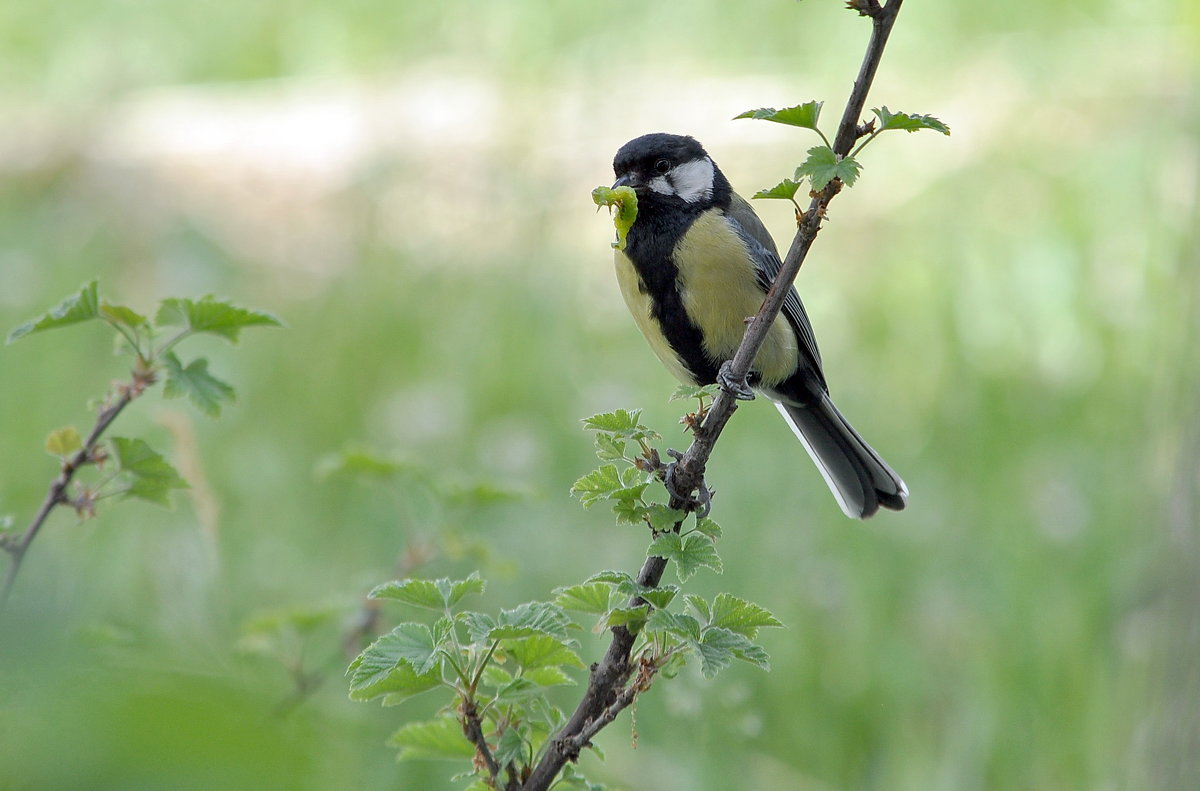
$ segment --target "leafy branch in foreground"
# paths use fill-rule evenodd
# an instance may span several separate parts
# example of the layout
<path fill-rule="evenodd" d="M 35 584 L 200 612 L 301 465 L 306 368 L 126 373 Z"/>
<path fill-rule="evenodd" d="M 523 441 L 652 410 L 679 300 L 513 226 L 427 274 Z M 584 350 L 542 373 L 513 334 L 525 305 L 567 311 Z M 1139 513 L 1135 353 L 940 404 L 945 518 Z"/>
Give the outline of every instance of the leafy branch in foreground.
<path fill-rule="evenodd" d="M 235 399 L 235 389 L 209 372 L 207 358 L 196 358 L 185 365 L 175 353 L 175 346 L 192 335 L 208 333 L 236 343 L 243 328 L 255 326 L 281 326 L 281 322 L 269 313 L 242 308 L 209 295 L 198 299 L 170 298 L 162 301 L 153 319 L 125 306 L 112 304 L 100 296 L 97 281 L 93 280 L 55 307 L 10 332 L 8 344 L 32 334 L 97 320 L 117 333 L 118 350 L 133 357 L 129 381 L 115 384 L 98 407 L 96 422 L 85 438 L 73 425 L 50 432 L 45 449 L 59 459 L 60 469 L 36 515 L 23 533 L 0 535 L 0 546 L 12 557 L 0 591 L 0 610 L 6 604 L 27 551 L 54 507 L 69 506 L 82 518 L 94 516 L 98 501 L 111 497 L 135 497 L 166 506 L 170 504 L 170 491 L 188 485 L 162 456 L 141 439 L 114 437 L 102 442 L 102 437 L 125 407 L 165 376 L 164 395 L 169 398 L 186 396 L 200 410 L 213 417 L 219 416 L 222 405 Z M 75 478 L 84 467 L 93 467 L 99 472 L 96 480 L 85 484 Z"/>
<path fill-rule="evenodd" d="M 711 678 L 737 659 L 769 670 L 767 651 L 754 642 L 760 628 L 781 625 L 765 608 L 723 592 L 711 600 L 683 594 L 679 585 L 647 585 L 626 572 L 602 571 L 579 583 L 554 590 L 553 600 L 528 602 L 492 615 L 460 607 L 468 596 L 484 593 L 484 581 L 476 574 L 457 580 L 406 579 L 378 586 L 369 597 L 428 612 L 427 620 L 403 622 L 368 646 L 349 666 L 350 698 L 395 705 L 432 689 L 450 693 L 449 700 L 433 719 L 406 724 L 390 738 L 402 758 L 440 758 L 470 760 L 470 768 L 458 777 L 471 779 L 470 791 L 535 788 L 533 774 L 548 752 L 566 752 L 573 759 L 589 748 L 603 757 L 592 740 L 660 676 L 671 677 L 694 655 L 703 674 Z M 647 490 L 663 470 L 653 442 L 661 437 L 641 423 L 638 411 L 619 410 L 586 418 L 584 427 L 595 432 L 596 455 L 606 464 L 579 479 L 571 490 L 587 508 L 608 502 L 619 524 L 641 525 L 650 531 L 647 556 L 674 561 L 681 584 L 701 569 L 722 570 L 714 542 L 722 531 L 711 519 L 691 517 L 691 526 L 682 530 L 687 513 L 647 499 Z M 564 735 L 569 720 L 563 711 L 546 699 L 550 689 L 577 684 L 570 672 L 585 668 L 574 634 L 583 628 L 576 619 L 590 621 L 596 633 L 610 628 L 631 636 L 629 671 L 614 693 L 577 730 Z M 558 787 L 600 789 L 569 766 L 558 780 Z M 707 389 L 695 388 L 685 395 L 698 398 L 702 412 L 712 397 Z"/>
<path fill-rule="evenodd" d="M 679 598 L 678 588 L 659 584 L 671 558 L 682 581 L 698 567 L 719 567 L 719 558 L 699 542 L 720 535 L 713 522 L 691 512 L 708 510 L 707 498 L 693 499 L 692 492 L 706 492 L 703 474 L 716 443 L 732 415 L 756 357 L 824 221 L 830 201 L 857 177 L 860 167 L 852 157 L 863 149 L 859 139 L 892 129 L 950 131 L 933 117 L 875 111 L 879 123 L 860 123 L 868 93 L 903 0 L 848 0 L 848 7 L 871 20 L 873 31 L 832 144 L 817 127 L 820 105 L 814 102 L 781 111 L 752 111 L 742 117 L 757 117 L 814 129 L 824 142 L 797 170 L 796 176 L 757 196 L 793 199 L 803 177 L 813 184 L 807 211 L 797 206 L 798 229 L 761 309 L 749 322 L 738 351 L 722 370 L 729 385 L 685 421 L 694 437 L 685 453 L 667 451 L 673 462 L 664 465 L 634 413 L 604 415 L 595 427 L 600 458 L 612 462 L 576 482 L 576 493 L 590 505 L 610 501 L 619 521 L 647 524 L 654 541 L 637 576 L 607 571 L 577 586 L 558 590 L 560 605 L 580 603 L 612 637 L 605 655 L 590 667 L 587 685 L 573 714 L 535 750 L 504 752 L 521 757 L 516 764 L 500 762 L 495 753 L 515 737 L 472 727 L 470 707 L 460 707 L 444 716 L 442 734 L 459 725 L 475 747 L 472 791 L 494 788 L 546 791 L 553 786 L 592 789 L 572 764 L 592 739 L 660 675 L 666 676 L 683 653 L 699 655 L 703 671 L 711 674 L 736 659 L 766 666 L 766 656 L 752 641 L 759 627 L 777 624 L 767 611 L 731 596 L 710 603 L 684 595 L 687 612 L 665 608 Z M 664 505 L 648 499 L 649 484 L 656 479 L 668 485 L 669 499 Z M 684 518 L 664 530 L 670 517 L 656 506 L 688 514 L 695 526 L 686 530 Z M 636 473 L 620 467 L 631 460 Z M 635 444 L 641 454 L 626 453 Z"/>

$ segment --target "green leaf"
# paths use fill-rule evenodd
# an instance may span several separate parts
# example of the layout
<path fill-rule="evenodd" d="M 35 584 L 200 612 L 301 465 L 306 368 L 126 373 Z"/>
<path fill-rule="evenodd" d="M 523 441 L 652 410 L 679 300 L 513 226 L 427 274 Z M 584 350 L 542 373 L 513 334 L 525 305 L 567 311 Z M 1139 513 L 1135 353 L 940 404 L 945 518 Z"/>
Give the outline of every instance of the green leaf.
<path fill-rule="evenodd" d="M 500 703 L 518 703 L 543 694 L 543 690 L 536 684 L 529 679 L 517 677 L 496 691 L 495 702 Z"/>
<path fill-rule="evenodd" d="M 518 638 L 541 634 L 545 634 L 565 640 L 571 622 L 560 606 L 546 602 L 528 602 L 511 609 L 501 611 L 496 626 L 487 634 L 490 640 Z"/>
<path fill-rule="evenodd" d="M 835 178 L 841 179 L 848 187 L 853 185 L 861 168 L 860 164 L 852 157 L 839 158 L 829 146 L 816 146 L 808 150 L 808 158 L 797 169 L 795 173 L 796 181 L 808 176 L 814 190 L 821 190 Z"/>
<path fill-rule="evenodd" d="M 98 309 L 99 317 L 112 324 L 123 325 L 132 329 L 137 329 L 147 324 L 148 318 L 125 306 L 113 305 L 107 302 L 101 302 Z"/>
<path fill-rule="evenodd" d="M 585 430 L 590 430 L 607 432 L 616 437 L 631 441 L 661 439 L 660 435 L 640 423 L 641 410 L 629 410 L 619 409 L 611 412 L 597 414 L 583 420 Z"/>
<path fill-rule="evenodd" d="M 388 706 L 396 705 L 411 697 L 442 685 L 441 673 L 437 667 L 419 675 L 407 662 L 389 662 L 387 658 L 377 653 L 369 656 L 365 650 L 347 669 L 350 676 L 350 699 L 358 701 L 366 701 L 384 695 L 383 705 Z"/>
<path fill-rule="evenodd" d="M 452 607 L 458 603 L 468 594 L 482 594 L 485 589 L 485 581 L 480 578 L 478 571 L 474 571 L 466 579 L 450 581 L 441 578 L 437 582 L 439 587 L 445 594 L 447 607 Z M 449 581 L 449 592 L 443 591 L 443 585 Z"/>
<path fill-rule="evenodd" d="M 637 498 L 615 498 L 612 506 L 615 519 L 617 524 L 633 524 L 638 525 L 645 524 L 645 517 L 649 510 L 648 507 L 642 505 Z"/>
<path fill-rule="evenodd" d="M 694 617 L 681 613 L 674 613 L 660 609 L 654 612 L 646 622 L 644 629 L 648 631 L 660 631 L 673 634 L 685 640 L 696 642 L 701 641 L 701 625 Z"/>
<path fill-rule="evenodd" d="M 685 602 L 699 615 L 706 624 L 711 620 L 711 611 L 708 602 L 700 596 L 689 594 L 684 597 Z"/>
<path fill-rule="evenodd" d="M 644 604 L 635 607 L 621 608 L 614 608 L 608 615 L 605 625 L 609 627 L 623 626 L 633 633 L 639 632 L 650 614 L 650 606 Z"/>
<path fill-rule="evenodd" d="M 687 517 L 687 511 L 673 509 L 664 504 L 653 503 L 646 510 L 645 516 L 652 529 L 658 532 L 671 531 Z"/>
<path fill-rule="evenodd" d="M 696 525 L 696 530 L 711 539 L 715 540 L 721 537 L 722 533 L 722 529 L 719 524 L 707 517 L 697 518 Z"/>
<path fill-rule="evenodd" d="M 165 357 L 165 365 L 167 376 L 164 388 L 164 397 L 171 398 L 186 395 L 193 404 L 207 415 L 214 418 L 220 415 L 222 401 L 232 402 L 235 396 L 233 387 L 208 373 L 208 361 L 204 358 L 198 358 L 185 367 L 174 353 L 168 353 Z"/>
<path fill-rule="evenodd" d="M 55 456 L 64 457 L 77 451 L 82 448 L 82 439 L 77 430 L 74 426 L 68 426 L 56 430 L 50 433 L 45 442 L 45 447 L 48 453 Z"/>
<path fill-rule="evenodd" d="M 555 604 L 567 610 L 578 611 L 596 615 L 604 614 L 609 610 L 612 596 L 612 584 L 596 582 L 558 588 L 554 591 L 555 595 Z"/>
<path fill-rule="evenodd" d="M 409 664 L 419 676 L 431 672 L 440 662 L 440 646 L 429 627 L 423 624 L 408 622 L 398 625 L 389 633 L 378 638 L 362 652 L 360 667 L 365 673 L 377 674 L 389 671 L 403 663 Z"/>
<path fill-rule="evenodd" d="M 517 640 L 505 641 L 503 649 L 506 656 L 522 667 L 529 669 L 567 664 L 583 669 L 584 664 L 575 651 L 562 641 L 548 635 L 541 634 Z"/>
<path fill-rule="evenodd" d="M 712 603 L 710 626 L 724 628 L 750 638 L 756 637 L 759 627 L 780 627 L 784 625 L 767 610 L 756 604 L 725 593 L 719 593 Z"/>
<path fill-rule="evenodd" d="M 181 326 L 195 333 L 208 333 L 220 336 L 231 342 L 236 342 L 242 328 L 257 326 L 283 326 L 282 322 L 270 313 L 242 308 L 234 305 L 229 301 L 208 295 L 196 300 L 181 298 L 168 298 L 161 302 L 155 318 L 156 326 Z"/>
<path fill-rule="evenodd" d="M 702 639 L 694 644 L 700 656 L 702 673 L 707 678 L 712 678 L 721 670 L 729 666 L 735 657 L 733 649 L 746 639 L 727 630 L 715 629 L 705 630 Z"/>
<path fill-rule="evenodd" d="M 387 479 L 402 473 L 413 473 L 422 474 L 426 471 L 417 464 L 386 458 L 370 450 L 359 448 L 350 448 L 323 457 L 315 466 L 316 475 L 322 479 L 342 474 L 373 479 Z"/>
<path fill-rule="evenodd" d="M 503 731 L 498 741 L 493 757 L 502 768 L 510 764 L 517 764 L 523 762 L 527 753 L 526 744 L 524 739 L 516 727 L 510 726 Z"/>
<path fill-rule="evenodd" d="M 647 550 L 647 556 L 662 557 L 675 562 L 675 568 L 680 582 L 685 582 L 701 568 L 706 567 L 720 573 L 722 569 L 722 563 L 711 540 L 702 535 L 692 534 L 683 536 L 673 533 L 665 533 L 659 535 Z"/>
<path fill-rule="evenodd" d="M 20 338 L 36 332 L 70 325 L 99 317 L 98 281 L 93 280 L 83 286 L 79 293 L 67 298 L 44 314 L 12 330 L 7 339 L 7 343 L 11 343 Z"/>
<path fill-rule="evenodd" d="M 619 409 L 612 412 L 600 413 L 584 419 L 583 422 L 585 430 L 597 430 L 616 434 L 628 431 L 634 431 L 640 428 L 639 421 L 642 410 L 631 410 Z"/>
<path fill-rule="evenodd" d="M 445 606 L 445 599 L 434 581 L 425 579 L 417 579 L 412 578 L 399 581 L 395 581 L 382 584 L 376 587 L 368 594 L 368 598 L 393 600 L 419 607 L 441 611 Z"/>
<path fill-rule="evenodd" d="M 794 197 L 800 186 L 800 183 L 791 179 L 785 179 L 773 187 L 756 192 L 752 197 L 755 199 L 777 199 L 794 200 Z"/>
<path fill-rule="evenodd" d="M 596 503 L 609 498 L 613 492 L 618 491 L 623 488 L 619 473 L 615 464 L 606 464 L 578 479 L 571 488 L 570 493 L 578 497 L 585 507 L 590 507 Z"/>
<path fill-rule="evenodd" d="M 712 385 L 699 386 L 691 385 L 679 385 L 669 398 L 670 401 L 696 399 L 714 399 L 720 390 L 720 385 Z"/>
<path fill-rule="evenodd" d="M 543 687 L 548 687 L 562 685 L 575 685 L 576 682 L 571 678 L 558 666 L 546 666 L 525 671 L 524 677 Z"/>
<path fill-rule="evenodd" d="M 662 609 L 667 607 L 677 594 L 679 590 L 678 586 L 668 584 L 655 588 L 642 587 L 634 593 L 657 609 Z"/>
<path fill-rule="evenodd" d="M 772 108 L 763 108 L 747 111 L 735 116 L 734 120 L 746 118 L 764 120 L 816 130 L 823 102 L 811 101 L 800 105 L 776 110 Z"/>
<path fill-rule="evenodd" d="M 633 577 L 626 572 L 611 570 L 606 570 L 597 573 L 588 578 L 584 583 L 601 582 L 616 584 L 622 584 L 628 582 L 634 582 Z"/>
<path fill-rule="evenodd" d="M 496 628 L 496 621 L 489 615 L 477 612 L 467 611 L 456 614 L 456 620 L 465 626 L 472 643 L 481 644 L 494 642 L 488 637 L 492 630 Z"/>
<path fill-rule="evenodd" d="M 903 130 L 911 133 L 923 129 L 928 129 L 939 132 L 945 135 L 950 135 L 950 128 L 943 122 L 931 115 L 914 115 L 901 112 L 893 113 L 885 106 L 871 110 L 878 116 L 880 123 L 878 131 L 897 130 Z"/>
<path fill-rule="evenodd" d="M 166 506 L 170 506 L 170 489 L 188 488 L 188 484 L 164 458 L 141 439 L 114 437 L 110 441 L 120 471 L 131 474 L 134 481 L 121 493 L 126 497 L 136 497 Z"/>
<path fill-rule="evenodd" d="M 623 459 L 625 455 L 626 441 L 615 438 L 615 435 L 605 432 L 599 432 L 595 438 L 595 443 L 597 450 L 597 454 L 600 459 L 605 461 Z"/>
<path fill-rule="evenodd" d="M 399 759 L 404 760 L 419 758 L 454 759 L 471 759 L 475 753 L 475 748 L 464 736 L 461 725 L 454 715 L 444 715 L 434 720 L 408 724 L 396 731 L 389 740 L 390 745 L 401 748 Z"/>
<path fill-rule="evenodd" d="M 479 577 L 478 572 L 474 572 L 464 580 L 451 580 L 447 578 L 432 580 L 411 578 L 382 584 L 373 589 L 368 598 L 393 600 L 416 606 L 441 611 L 452 607 L 469 593 L 483 593 L 485 582 Z"/>

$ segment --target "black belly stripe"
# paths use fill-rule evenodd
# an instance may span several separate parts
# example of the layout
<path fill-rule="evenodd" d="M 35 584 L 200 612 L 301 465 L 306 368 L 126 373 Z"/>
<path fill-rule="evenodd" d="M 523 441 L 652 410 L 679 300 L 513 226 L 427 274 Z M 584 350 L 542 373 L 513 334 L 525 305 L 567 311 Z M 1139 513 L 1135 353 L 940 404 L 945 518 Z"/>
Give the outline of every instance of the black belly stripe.
<path fill-rule="evenodd" d="M 638 216 L 628 236 L 626 252 L 638 273 L 642 290 L 651 298 L 651 313 L 672 349 L 698 384 L 715 383 L 719 361 L 714 362 L 704 351 L 702 333 L 686 312 L 677 283 L 678 269 L 672 257 L 675 246 L 702 212 L 675 198 L 673 207 L 660 207 L 653 204 L 669 202 L 670 198 L 640 198 Z"/>

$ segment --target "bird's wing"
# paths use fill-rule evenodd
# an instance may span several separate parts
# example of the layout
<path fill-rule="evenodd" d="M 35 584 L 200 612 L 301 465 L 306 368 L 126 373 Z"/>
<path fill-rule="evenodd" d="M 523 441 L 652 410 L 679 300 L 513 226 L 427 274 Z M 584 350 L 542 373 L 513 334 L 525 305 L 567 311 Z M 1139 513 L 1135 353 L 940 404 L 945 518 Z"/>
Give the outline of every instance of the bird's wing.
<path fill-rule="evenodd" d="M 749 203 L 734 193 L 727 215 L 747 246 L 753 259 L 759 284 L 765 294 L 783 266 L 773 239 Z M 818 379 L 824 384 L 820 355 L 813 330 L 802 303 L 795 289 L 790 287 L 781 310 L 796 333 L 803 352 L 813 367 Z"/>

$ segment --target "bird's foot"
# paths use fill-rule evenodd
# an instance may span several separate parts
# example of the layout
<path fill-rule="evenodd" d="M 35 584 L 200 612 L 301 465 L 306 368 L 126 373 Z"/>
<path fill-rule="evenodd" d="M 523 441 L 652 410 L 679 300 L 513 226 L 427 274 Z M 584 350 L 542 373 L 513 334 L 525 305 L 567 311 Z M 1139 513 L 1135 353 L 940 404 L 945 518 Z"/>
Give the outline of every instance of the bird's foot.
<path fill-rule="evenodd" d="M 716 376 L 717 382 L 723 390 L 739 400 L 754 400 L 755 396 L 753 391 L 748 384 L 745 377 L 738 379 L 731 374 L 732 362 L 727 360 L 721 366 Z"/>
<path fill-rule="evenodd" d="M 684 511 L 695 512 L 698 518 L 705 518 L 710 512 L 713 493 L 707 486 L 702 476 L 697 486 L 696 495 L 692 495 L 691 491 L 683 492 L 676 482 L 676 473 L 678 461 L 683 457 L 679 451 L 672 449 L 668 449 L 667 453 L 676 460 L 666 465 L 663 474 L 663 483 L 673 500 L 682 502 Z"/>

